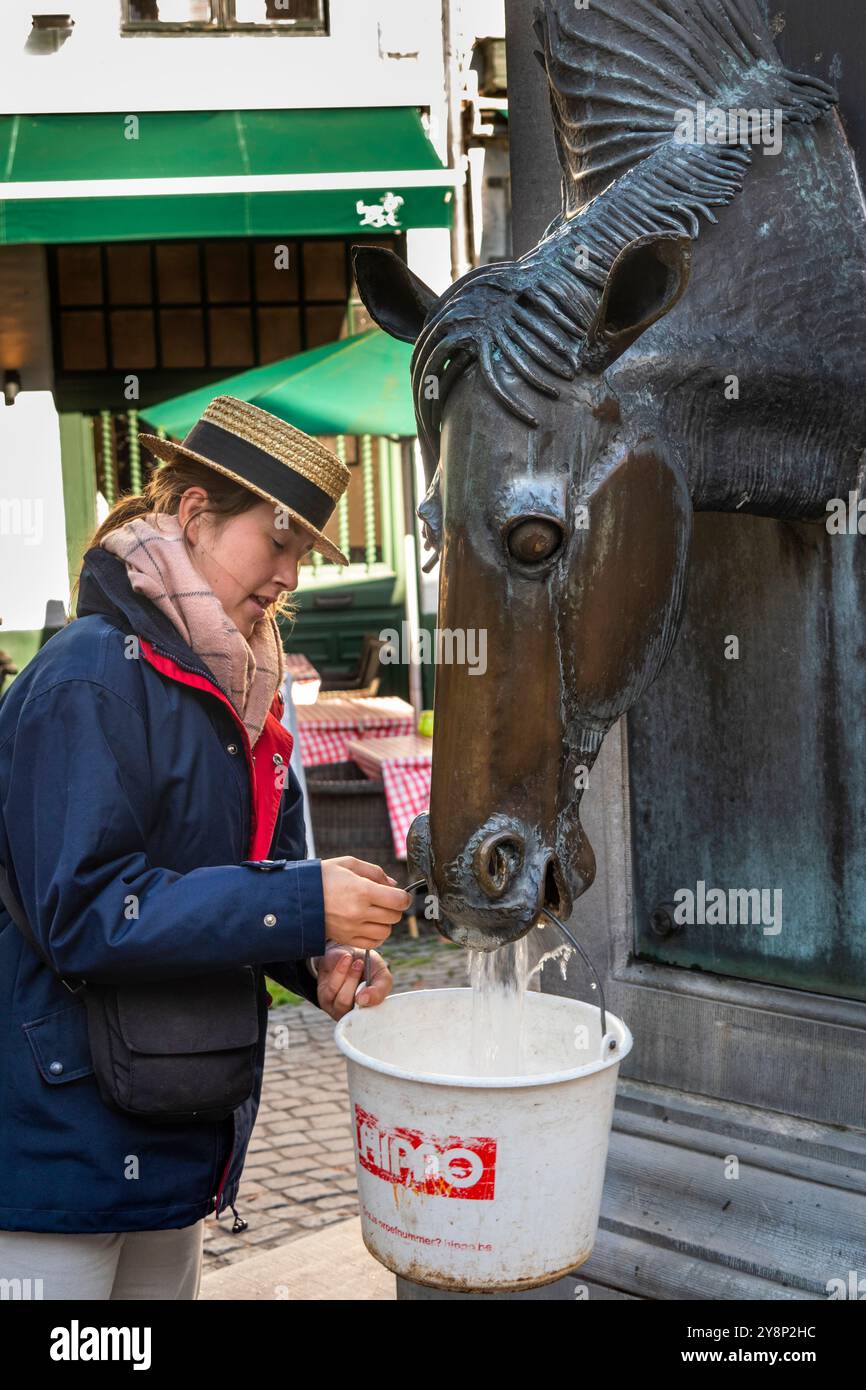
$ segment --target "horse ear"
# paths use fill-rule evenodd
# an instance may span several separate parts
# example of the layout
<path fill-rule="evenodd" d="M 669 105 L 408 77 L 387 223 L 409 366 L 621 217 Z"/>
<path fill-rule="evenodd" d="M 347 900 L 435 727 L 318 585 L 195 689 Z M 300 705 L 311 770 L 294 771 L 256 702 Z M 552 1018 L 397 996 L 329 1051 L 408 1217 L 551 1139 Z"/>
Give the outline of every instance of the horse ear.
<path fill-rule="evenodd" d="M 609 272 L 595 318 L 587 334 L 586 343 L 581 355 L 581 365 L 594 372 L 602 372 L 625 351 L 644 331 L 669 311 L 682 295 L 688 283 L 691 260 L 691 242 L 689 238 L 672 234 L 651 234 L 634 239 L 618 254 Z"/>
<path fill-rule="evenodd" d="M 352 259 L 355 278 L 361 298 L 374 321 L 390 335 L 407 342 L 415 342 L 430 310 L 440 298 L 393 252 L 384 248 L 363 245 L 352 247 Z"/>

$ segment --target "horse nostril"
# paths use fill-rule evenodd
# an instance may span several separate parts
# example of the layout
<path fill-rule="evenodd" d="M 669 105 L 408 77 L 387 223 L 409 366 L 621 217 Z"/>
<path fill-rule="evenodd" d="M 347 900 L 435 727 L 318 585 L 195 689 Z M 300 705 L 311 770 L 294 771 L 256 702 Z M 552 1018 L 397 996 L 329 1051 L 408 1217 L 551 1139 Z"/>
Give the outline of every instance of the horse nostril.
<path fill-rule="evenodd" d="M 559 867 L 553 856 L 548 861 L 545 872 L 543 892 L 543 905 L 558 914 L 563 911 L 566 897 Z"/>
<path fill-rule="evenodd" d="M 520 869 L 523 858 L 523 842 L 513 831 L 502 831 L 486 837 L 477 848 L 474 855 L 474 865 L 476 877 L 480 886 L 488 896 L 497 897 L 504 893 L 513 877 Z"/>

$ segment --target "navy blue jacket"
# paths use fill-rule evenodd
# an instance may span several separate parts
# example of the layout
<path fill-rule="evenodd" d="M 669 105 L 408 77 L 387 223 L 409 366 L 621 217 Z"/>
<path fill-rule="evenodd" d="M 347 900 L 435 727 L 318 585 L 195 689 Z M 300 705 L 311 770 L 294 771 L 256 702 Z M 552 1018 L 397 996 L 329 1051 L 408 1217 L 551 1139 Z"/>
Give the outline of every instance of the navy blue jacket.
<path fill-rule="evenodd" d="M 244 728 L 210 671 L 155 606 L 132 590 L 122 560 L 97 547 L 86 554 L 76 619 L 50 639 L 0 699 L 0 856 L 37 938 L 58 972 L 73 981 L 178 977 L 247 964 L 257 967 L 260 1031 L 254 1093 L 222 1123 L 156 1126 L 114 1112 L 101 1100 L 92 1069 L 85 1008 L 46 965 L 0 905 L 0 1231 L 113 1232 L 183 1227 L 234 1202 L 260 1098 L 269 1005 L 264 973 L 316 1003 L 315 983 L 303 959 L 325 951 L 321 860 L 307 859 L 301 789 L 287 765 L 293 741 L 276 716 L 283 707 L 276 700 L 253 751 Z"/>

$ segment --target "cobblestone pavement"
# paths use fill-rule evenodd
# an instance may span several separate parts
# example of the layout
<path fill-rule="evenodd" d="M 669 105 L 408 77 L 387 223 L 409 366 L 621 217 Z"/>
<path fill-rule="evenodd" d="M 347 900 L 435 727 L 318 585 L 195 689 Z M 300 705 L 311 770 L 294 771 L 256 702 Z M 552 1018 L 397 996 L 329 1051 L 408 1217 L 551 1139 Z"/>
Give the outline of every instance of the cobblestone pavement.
<path fill-rule="evenodd" d="M 356 1179 L 345 1060 L 333 1040 L 335 1021 L 307 1001 L 271 1007 L 262 1098 L 235 1204 L 248 1229 L 233 1236 L 234 1215 L 228 1207 L 217 1222 L 213 1214 L 205 1220 L 204 1271 L 216 1269 L 307 1234 L 318 1227 L 358 1215 Z M 398 927 L 383 949 L 394 976 L 393 992 L 436 987 L 461 986 L 467 983 L 467 958 L 463 949 L 444 940 L 431 928 L 422 926 L 418 940 L 409 940 L 405 927 Z"/>

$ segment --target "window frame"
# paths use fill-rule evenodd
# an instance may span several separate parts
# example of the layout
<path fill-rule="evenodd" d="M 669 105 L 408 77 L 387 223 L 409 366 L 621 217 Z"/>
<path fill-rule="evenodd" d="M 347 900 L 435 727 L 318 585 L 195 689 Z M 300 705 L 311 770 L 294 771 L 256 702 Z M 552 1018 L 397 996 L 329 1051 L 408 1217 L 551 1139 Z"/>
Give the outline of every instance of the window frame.
<path fill-rule="evenodd" d="M 300 345 L 297 352 L 309 350 L 307 311 L 318 307 L 351 306 L 353 282 L 350 248 L 353 244 L 386 245 L 405 261 L 407 257 L 406 234 L 404 229 L 386 237 L 359 234 L 290 236 L 285 238 L 296 256 L 303 242 L 343 243 L 346 299 L 308 297 L 306 270 L 302 253 L 298 258 L 297 298 L 273 301 L 260 296 L 255 273 L 255 244 L 270 245 L 279 238 L 263 234 L 254 237 L 220 238 L 181 238 L 198 246 L 201 298 L 197 301 L 159 301 L 156 268 L 156 247 L 177 238 L 141 238 L 148 247 L 151 271 L 150 300 L 141 302 L 111 301 L 106 259 L 112 242 L 68 243 L 71 248 L 87 246 L 99 248 L 103 297 L 99 301 L 63 303 L 59 283 L 59 253 L 67 243 L 47 244 L 46 257 L 55 392 L 64 410 L 98 409 L 114 398 L 128 372 L 139 379 L 142 403 L 149 403 L 267 364 L 260 361 L 220 366 L 162 366 L 158 316 L 160 308 L 202 308 L 206 362 L 209 355 L 208 310 L 249 305 L 252 314 L 253 354 L 257 357 L 256 307 L 295 308 L 299 315 Z M 241 301 L 211 301 L 206 297 L 205 248 L 208 242 L 235 241 L 246 245 L 250 277 L 250 299 Z M 128 310 L 150 310 L 154 315 L 154 337 L 158 365 L 151 367 L 111 366 L 110 312 Z M 62 337 L 62 314 L 64 310 L 101 312 L 104 338 L 107 366 L 88 368 L 64 365 Z"/>
<path fill-rule="evenodd" d="M 210 0 L 212 15 L 210 22 L 198 20 L 184 21 L 136 20 L 130 17 L 130 7 L 134 0 L 121 0 L 121 35 L 125 37 L 140 35 L 191 35 L 197 37 L 212 35 L 241 34 L 293 35 L 330 36 L 330 20 L 328 0 L 315 0 L 319 8 L 319 19 L 311 21 L 288 18 L 278 21 L 240 21 L 235 18 L 235 0 Z"/>

